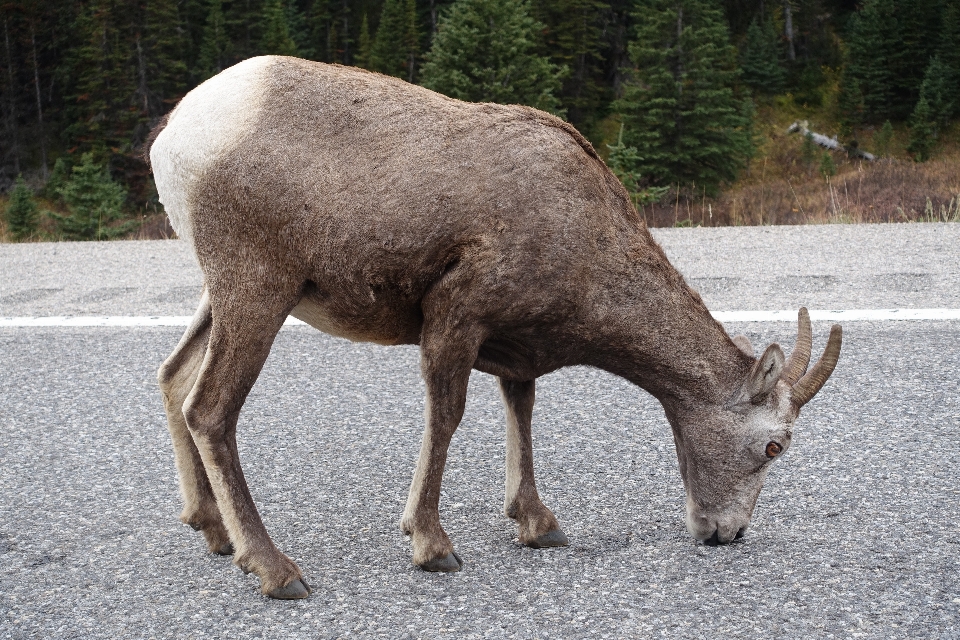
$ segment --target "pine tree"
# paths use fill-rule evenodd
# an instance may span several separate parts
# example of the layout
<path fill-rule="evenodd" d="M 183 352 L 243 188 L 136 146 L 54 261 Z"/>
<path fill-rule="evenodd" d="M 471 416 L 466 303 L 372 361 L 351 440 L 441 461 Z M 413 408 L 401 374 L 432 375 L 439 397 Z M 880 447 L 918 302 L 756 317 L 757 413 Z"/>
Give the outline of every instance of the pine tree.
<path fill-rule="evenodd" d="M 144 115 L 146 119 L 158 117 L 170 109 L 186 91 L 188 71 L 184 58 L 186 44 L 181 36 L 182 28 L 178 15 L 177 0 L 147 0 L 144 20 L 145 32 L 142 37 L 138 34 L 135 39 L 139 82 L 138 92 L 145 101 Z"/>
<path fill-rule="evenodd" d="M 356 66 L 367 69 L 371 69 L 371 55 L 372 43 L 370 33 L 368 17 L 364 12 L 362 19 L 358 43 L 358 52 L 355 60 Z"/>
<path fill-rule="evenodd" d="M 382 73 L 405 79 L 412 82 L 415 69 L 415 64 L 419 43 L 419 36 L 416 18 L 416 9 L 415 0 L 385 0 L 376 34 L 370 49 L 370 64 L 371 68 Z"/>
<path fill-rule="evenodd" d="M 610 168 L 630 194 L 635 207 L 656 203 L 669 191 L 669 187 L 646 187 L 647 182 L 635 169 L 640 159 L 636 147 L 626 147 L 623 141 L 624 126 L 621 124 L 616 145 L 607 145 L 609 151 L 608 158 L 608 164 Z"/>
<path fill-rule="evenodd" d="M 229 59 L 231 44 L 227 31 L 227 25 L 222 6 L 222 0 L 208 0 L 209 6 L 203 32 L 203 37 L 200 49 L 199 63 L 201 70 L 201 79 L 209 78 L 219 73 L 229 65 Z"/>
<path fill-rule="evenodd" d="M 95 161 L 93 153 L 89 152 L 81 155 L 81 162 L 73 168 L 69 179 L 59 191 L 70 212 L 67 216 L 52 213 L 64 238 L 70 240 L 99 240 L 112 238 L 129 231 L 132 223 L 116 225 L 123 217 L 122 205 L 126 197 L 126 191 L 122 186 L 113 181 L 103 165 Z"/>
<path fill-rule="evenodd" d="M 846 72 L 841 81 L 841 86 L 837 101 L 840 125 L 840 133 L 844 140 L 852 136 L 856 128 L 863 124 L 865 107 L 863 94 L 861 90 L 859 80 L 855 77 L 848 77 Z"/>
<path fill-rule="evenodd" d="M 783 91 L 787 74 L 781 63 L 781 54 L 777 32 L 771 20 L 766 20 L 762 26 L 754 19 L 748 29 L 741 57 L 741 65 L 744 82 L 756 92 L 769 95 L 774 95 Z"/>
<path fill-rule="evenodd" d="M 808 131 L 804 136 L 803 142 L 801 148 L 801 159 L 804 165 L 809 168 L 811 167 L 816 158 L 817 150 L 817 146 L 813 139 L 813 135 Z"/>
<path fill-rule="evenodd" d="M 873 137 L 874 152 L 877 157 L 887 157 L 890 153 L 890 147 L 893 136 L 893 128 L 890 120 L 886 120 L 878 133 Z"/>
<path fill-rule="evenodd" d="M 849 51 L 847 64 L 844 71 L 841 92 L 848 94 L 847 105 L 862 103 L 864 117 L 871 119 L 890 115 L 894 92 L 889 52 L 895 37 L 895 9 L 893 0 L 867 0 L 862 9 L 851 17 L 850 32 L 847 42 Z"/>
<path fill-rule="evenodd" d="M 297 52 L 296 44 L 292 38 L 287 9 L 281 0 L 265 0 L 262 11 L 262 24 L 263 32 L 260 42 L 260 51 L 264 54 L 296 56 Z"/>
<path fill-rule="evenodd" d="M 910 118 L 911 135 L 907 150 L 912 153 L 917 162 L 923 162 L 929 159 L 935 136 L 935 126 L 929 103 L 926 98 L 920 98 Z"/>
<path fill-rule="evenodd" d="M 131 49 L 123 37 L 128 34 L 121 8 L 108 0 L 92 0 L 81 8 L 74 22 L 74 39 L 63 65 L 63 76 L 67 84 L 66 117 L 69 123 L 64 129 L 63 134 L 69 148 L 77 153 L 94 149 L 101 158 L 112 152 L 116 154 L 131 151 L 132 133 L 140 118 L 135 104 L 137 67 L 131 63 Z"/>
<path fill-rule="evenodd" d="M 960 3 L 950 1 L 945 7 L 942 26 L 940 33 L 940 43 L 938 49 L 938 54 L 948 73 L 947 86 L 949 90 L 944 98 L 953 104 L 956 112 L 960 112 Z"/>
<path fill-rule="evenodd" d="M 608 87 L 604 58 L 606 46 L 604 28 L 610 26 L 612 8 L 609 0 L 531 0 L 531 16 L 544 25 L 543 36 L 539 40 L 539 52 L 560 68 L 567 67 L 571 72 L 565 76 L 557 96 L 570 121 L 582 129 L 591 129 L 606 113 L 605 105 L 613 98 L 612 87 Z"/>
<path fill-rule="evenodd" d="M 31 190 L 26 184 L 21 175 L 15 181 L 14 188 L 10 191 L 8 204 L 5 210 L 5 216 L 8 233 L 16 240 L 25 240 L 35 235 L 38 230 L 38 207 Z"/>
<path fill-rule="evenodd" d="M 627 144 L 638 148 L 639 162 L 635 168 L 657 185 L 698 183 L 714 194 L 721 183 L 733 181 L 752 155 L 753 149 L 751 113 L 753 104 L 734 93 L 739 72 L 722 13 L 711 0 L 640 0 L 635 8 L 636 32 L 629 48 L 633 66 L 631 78 L 624 88 L 624 97 L 615 104 L 624 119 Z"/>
<path fill-rule="evenodd" d="M 941 0 L 896 0 L 895 5 L 896 9 L 895 38 L 885 44 L 889 49 L 893 95 L 891 114 L 898 118 L 904 118 L 911 114 L 909 105 L 917 103 L 925 71 L 931 58 L 936 53 L 943 14 Z"/>
<path fill-rule="evenodd" d="M 529 6 L 527 0 L 457 0 L 441 20 L 426 62 L 422 68 L 422 85 L 452 97 L 469 101 L 525 104 L 556 113 L 561 111 L 557 94 L 567 70 L 552 63 L 547 58 L 536 53 L 538 35 L 544 27 L 529 15 Z"/>
<path fill-rule="evenodd" d="M 953 97 L 956 87 L 952 85 L 953 75 L 949 69 L 941 60 L 939 56 L 935 56 L 931 60 L 926 70 L 920 90 L 920 99 L 925 99 L 929 105 L 931 118 L 938 130 L 947 126 L 956 109 L 956 105 L 953 101 Z"/>
<path fill-rule="evenodd" d="M 831 177 L 836 175 L 837 169 L 832 156 L 828 151 L 824 151 L 822 155 L 819 170 L 820 174 L 824 177 L 828 179 Z"/>

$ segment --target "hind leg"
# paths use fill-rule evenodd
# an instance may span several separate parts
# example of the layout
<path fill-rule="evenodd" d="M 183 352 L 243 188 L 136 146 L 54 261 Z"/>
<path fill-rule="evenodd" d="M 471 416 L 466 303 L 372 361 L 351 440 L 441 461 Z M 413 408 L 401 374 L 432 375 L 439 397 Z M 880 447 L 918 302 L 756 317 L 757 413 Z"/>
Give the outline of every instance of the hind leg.
<path fill-rule="evenodd" d="M 174 450 L 184 508 L 180 517 L 181 521 L 202 532 L 211 552 L 226 555 L 233 554 L 233 549 L 198 451 L 186 423 L 183 413 L 183 403 L 194 385 L 207 348 L 212 320 L 208 294 L 205 289 L 199 306 L 190 325 L 176 348 L 163 364 L 158 373 L 158 381 L 163 397 L 169 430 Z"/>
<path fill-rule="evenodd" d="M 403 531 L 411 536 L 413 545 L 413 562 L 428 571 L 453 572 L 461 570 L 462 564 L 440 522 L 439 503 L 442 479 L 449 444 L 464 412 L 469 376 L 484 335 L 478 327 L 460 324 L 449 318 L 437 317 L 428 311 L 421 338 L 421 367 L 427 393 L 426 425 L 419 457 L 400 526 Z M 424 310 L 433 311 L 428 305 Z"/>
<path fill-rule="evenodd" d="M 501 394 L 507 413 L 505 514 L 518 522 L 520 542 L 534 548 L 565 546 L 569 543 L 551 510 L 542 504 L 537 491 L 534 475 L 531 427 L 535 393 L 535 381 L 514 382 L 498 378 Z"/>
<path fill-rule="evenodd" d="M 260 579 L 262 592 L 272 597 L 287 599 L 307 597 L 310 591 L 297 564 L 277 549 L 264 527 L 245 480 L 237 450 L 236 429 L 240 410 L 262 368 L 276 335 L 288 314 L 298 301 L 299 291 L 283 291 L 283 281 L 277 278 L 269 279 L 260 271 L 235 274 L 220 291 L 211 285 L 212 324 L 206 351 L 196 381 L 183 406 L 183 414 L 200 456 L 227 530 L 236 550 L 234 562 L 245 571 L 255 573 Z"/>

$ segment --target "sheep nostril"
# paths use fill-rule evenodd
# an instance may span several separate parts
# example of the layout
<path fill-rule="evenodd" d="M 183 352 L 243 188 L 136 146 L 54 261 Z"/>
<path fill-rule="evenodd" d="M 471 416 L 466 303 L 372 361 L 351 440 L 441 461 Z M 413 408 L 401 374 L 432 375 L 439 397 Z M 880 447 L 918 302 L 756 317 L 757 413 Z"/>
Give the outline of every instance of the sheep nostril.
<path fill-rule="evenodd" d="M 740 539 L 744 537 L 746 528 L 745 527 L 740 529 L 739 529 L 735 536 L 735 539 Z"/>
<path fill-rule="evenodd" d="M 720 543 L 718 530 L 715 530 L 711 536 L 703 542 L 704 545 L 714 547 L 719 545 Z"/>

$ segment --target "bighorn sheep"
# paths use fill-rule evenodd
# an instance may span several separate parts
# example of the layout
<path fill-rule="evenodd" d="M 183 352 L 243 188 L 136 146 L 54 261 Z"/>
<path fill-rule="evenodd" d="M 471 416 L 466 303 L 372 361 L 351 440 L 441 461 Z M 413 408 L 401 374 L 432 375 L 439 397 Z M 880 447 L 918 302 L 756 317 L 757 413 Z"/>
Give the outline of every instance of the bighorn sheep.
<path fill-rule="evenodd" d="M 532 459 L 531 426 L 535 379 L 561 367 L 583 364 L 614 372 L 656 396 L 671 423 L 687 498 L 687 526 L 695 538 L 708 544 L 724 544 L 744 534 L 771 462 L 787 450 L 800 408 L 821 388 L 837 363 L 841 341 L 840 326 L 833 327 L 824 355 L 807 374 L 812 332 L 807 314 L 801 310 L 797 345 L 789 361 L 774 343 L 756 360 L 747 341 L 732 340 L 654 242 L 622 186 L 576 129 L 554 117 L 528 107 L 465 103 L 373 72 L 282 57 L 259 57 L 240 63 L 192 90 L 154 131 L 147 149 L 161 199 L 177 234 L 191 244 L 205 278 L 205 290 L 192 323 L 159 374 L 185 507 L 180 519 L 202 531 L 212 552 L 235 555 L 236 565 L 259 576 L 263 593 L 276 598 L 305 598 L 310 590 L 299 568 L 273 544 L 260 519 L 241 470 L 236 443 L 237 416 L 288 314 L 332 335 L 385 344 L 419 344 L 427 396 L 426 430 L 400 528 L 412 536 L 413 562 L 428 571 L 456 571 L 463 566 L 440 522 L 439 497 L 448 444 L 463 415 L 468 379 L 472 368 L 498 376 L 507 415 L 505 513 L 519 523 L 519 541 L 536 548 L 568 544 L 555 517 L 537 496 Z"/>

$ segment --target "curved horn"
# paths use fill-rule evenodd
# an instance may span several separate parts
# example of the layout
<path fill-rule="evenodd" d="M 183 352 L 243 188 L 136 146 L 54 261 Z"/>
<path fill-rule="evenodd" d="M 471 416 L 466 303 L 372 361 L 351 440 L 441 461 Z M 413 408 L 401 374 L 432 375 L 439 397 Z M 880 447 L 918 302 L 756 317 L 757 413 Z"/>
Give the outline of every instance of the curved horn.
<path fill-rule="evenodd" d="M 823 386 L 835 368 L 838 361 L 842 342 L 842 330 L 840 325 L 833 325 L 830 334 L 827 345 L 822 356 L 812 369 L 801 378 L 793 387 L 791 393 L 791 400 L 796 407 L 801 407 L 809 401 Z"/>
<path fill-rule="evenodd" d="M 791 386 L 795 385 L 805 373 L 810 359 L 812 347 L 812 334 L 811 323 L 808 311 L 805 307 L 800 307 L 798 315 L 798 335 L 795 346 L 784 368 L 781 378 Z"/>

